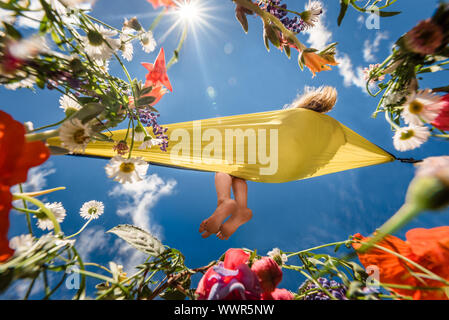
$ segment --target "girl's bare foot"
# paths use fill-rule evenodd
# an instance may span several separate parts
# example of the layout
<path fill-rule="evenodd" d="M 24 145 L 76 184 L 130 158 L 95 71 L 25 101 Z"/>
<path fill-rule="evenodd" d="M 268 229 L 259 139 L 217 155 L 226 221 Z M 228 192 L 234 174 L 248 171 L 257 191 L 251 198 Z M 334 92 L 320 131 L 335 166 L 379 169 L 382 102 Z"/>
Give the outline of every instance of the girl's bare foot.
<path fill-rule="evenodd" d="M 225 219 L 236 211 L 237 207 L 235 200 L 231 199 L 226 199 L 220 203 L 214 213 L 207 219 L 202 222 L 199 229 L 199 232 L 202 233 L 202 238 L 206 238 L 213 234 L 217 233 L 220 229 L 220 227 Z"/>
<path fill-rule="evenodd" d="M 248 222 L 252 217 L 252 211 L 247 208 L 238 208 L 236 212 L 224 223 L 221 226 L 216 236 L 222 240 L 228 240 L 231 235 L 242 225 Z"/>

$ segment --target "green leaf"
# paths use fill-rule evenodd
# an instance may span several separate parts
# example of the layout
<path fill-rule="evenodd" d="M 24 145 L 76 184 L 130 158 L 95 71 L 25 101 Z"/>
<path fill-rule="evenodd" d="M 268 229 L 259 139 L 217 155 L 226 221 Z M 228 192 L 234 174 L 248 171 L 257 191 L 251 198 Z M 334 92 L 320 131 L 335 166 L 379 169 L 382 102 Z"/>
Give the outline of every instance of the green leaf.
<path fill-rule="evenodd" d="M 163 253 L 166 250 L 161 241 L 146 231 L 142 229 L 135 226 L 129 225 L 119 225 L 106 232 L 111 233 L 116 235 L 125 241 L 136 249 L 149 255 L 156 257 Z"/>
<path fill-rule="evenodd" d="M 96 103 L 88 103 L 83 106 L 83 108 L 76 112 L 71 118 L 76 118 L 82 121 L 82 123 L 86 123 L 99 115 L 103 112 L 105 108 L 102 104 Z"/>
<path fill-rule="evenodd" d="M 21 33 L 15 28 L 11 25 L 5 22 L 3 22 L 4 27 L 7 35 L 8 35 L 14 39 L 16 40 L 20 40 L 22 37 Z"/>
<path fill-rule="evenodd" d="M 155 97 L 151 96 L 144 96 L 146 97 L 141 97 L 137 102 L 137 106 L 139 107 L 149 105 L 155 101 L 156 99 Z"/>
<path fill-rule="evenodd" d="M 382 17 L 390 17 L 395 16 L 401 13 L 402 12 L 391 12 L 379 11 L 379 16 Z"/>
<path fill-rule="evenodd" d="M 291 57 L 291 50 L 289 46 L 287 45 L 285 45 L 284 48 L 285 53 L 288 58 L 290 59 Z"/>
<path fill-rule="evenodd" d="M 340 0 L 340 12 L 338 18 L 338 26 L 340 26 L 342 22 L 343 18 L 344 18 L 348 8 L 349 2 L 349 0 Z"/>
<path fill-rule="evenodd" d="M 150 87 L 143 87 L 145 88 L 141 89 L 140 94 L 140 96 L 144 96 L 150 93 L 152 90 L 153 89 L 152 86 L 148 86 Z"/>

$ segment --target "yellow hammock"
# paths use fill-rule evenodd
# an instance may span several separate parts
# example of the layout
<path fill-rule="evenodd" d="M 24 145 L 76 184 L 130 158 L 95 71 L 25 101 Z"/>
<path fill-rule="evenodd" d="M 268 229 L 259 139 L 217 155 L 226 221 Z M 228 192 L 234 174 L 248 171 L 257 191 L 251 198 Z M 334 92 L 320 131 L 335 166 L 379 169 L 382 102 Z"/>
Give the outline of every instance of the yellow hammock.
<path fill-rule="evenodd" d="M 132 157 L 142 157 L 151 164 L 211 172 L 223 172 L 247 180 L 268 183 L 279 183 L 304 179 L 342 171 L 394 161 L 395 157 L 367 140 L 329 116 L 305 109 L 289 109 L 268 112 L 224 117 L 166 125 L 169 145 L 165 153 L 156 146 L 146 150 L 139 150 L 140 142 L 135 142 Z M 112 148 L 114 143 L 96 141 L 88 144 L 84 156 L 110 158 L 116 155 Z M 124 140 L 127 130 L 112 131 L 114 141 Z M 59 138 L 52 138 L 47 141 L 51 146 L 61 146 Z M 128 145 L 131 145 L 131 133 L 128 138 Z"/>

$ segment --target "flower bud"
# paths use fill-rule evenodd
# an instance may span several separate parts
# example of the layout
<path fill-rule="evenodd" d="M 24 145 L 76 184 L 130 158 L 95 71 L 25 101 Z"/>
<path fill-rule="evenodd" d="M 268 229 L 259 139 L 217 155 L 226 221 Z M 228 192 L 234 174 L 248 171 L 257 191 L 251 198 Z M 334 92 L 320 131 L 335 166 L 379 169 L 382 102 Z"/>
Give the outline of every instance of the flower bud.
<path fill-rule="evenodd" d="M 262 286 L 263 291 L 269 293 L 274 291 L 279 283 L 281 282 L 282 278 L 282 271 L 276 262 L 272 259 L 268 257 L 263 257 L 263 258 L 254 262 L 251 269 L 257 276 L 260 282 L 261 288 Z"/>

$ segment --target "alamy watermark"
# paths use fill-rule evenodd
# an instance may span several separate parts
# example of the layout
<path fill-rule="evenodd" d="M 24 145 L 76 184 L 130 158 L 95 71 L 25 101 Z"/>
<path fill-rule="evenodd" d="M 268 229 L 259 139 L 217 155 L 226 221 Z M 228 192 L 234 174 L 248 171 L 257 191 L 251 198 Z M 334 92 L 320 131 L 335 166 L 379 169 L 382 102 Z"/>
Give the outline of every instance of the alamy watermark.
<path fill-rule="evenodd" d="M 375 6 L 370 6 L 370 7 L 366 9 L 368 16 L 365 21 L 365 25 L 367 29 L 371 30 L 374 29 L 379 30 L 380 28 L 380 11 L 379 7 Z"/>
<path fill-rule="evenodd" d="M 239 165 L 246 164 L 259 166 L 259 175 L 272 175 L 276 174 L 278 167 L 279 136 L 278 129 L 254 129 L 228 128 L 221 130 L 210 128 L 202 130 L 201 120 L 193 122 L 191 130 L 183 129 L 179 128 L 172 131 L 170 135 L 170 143 L 173 144 L 170 151 L 170 159 L 172 163 L 180 165 L 185 164 L 230 165 Z"/>

